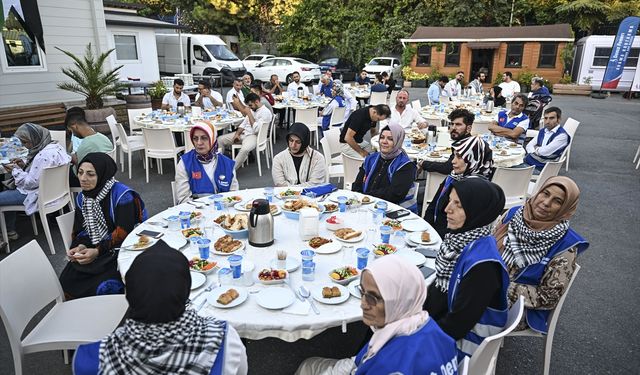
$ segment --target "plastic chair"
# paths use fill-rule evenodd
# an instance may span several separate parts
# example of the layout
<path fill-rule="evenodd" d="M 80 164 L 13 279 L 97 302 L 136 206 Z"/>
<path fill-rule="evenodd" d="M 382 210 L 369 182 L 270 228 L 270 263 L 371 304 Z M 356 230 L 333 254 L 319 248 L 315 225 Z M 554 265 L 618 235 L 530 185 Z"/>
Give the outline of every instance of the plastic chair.
<path fill-rule="evenodd" d="M 369 104 L 373 106 L 381 104 L 387 104 L 387 93 L 386 91 L 384 92 L 371 92 Z"/>
<path fill-rule="evenodd" d="M 419 111 L 423 108 L 422 107 L 421 103 L 419 99 L 412 101 L 412 106 L 414 110 Z"/>
<path fill-rule="evenodd" d="M 74 225 L 75 211 L 73 210 L 67 213 L 60 215 L 56 218 L 65 249 L 65 251 L 71 248 L 73 228 Z"/>
<path fill-rule="evenodd" d="M 128 117 L 129 128 L 132 135 L 135 133 L 140 134 L 142 127 L 134 118 L 144 114 L 149 114 L 154 110 L 150 107 L 147 108 L 135 109 L 127 109 Z"/>
<path fill-rule="evenodd" d="M 342 164 L 338 164 L 332 165 L 331 160 L 332 151 L 330 147 L 329 142 L 325 136 L 320 141 L 322 147 L 323 153 L 325 159 L 326 171 L 326 182 L 328 183 L 331 177 L 336 177 L 340 178 L 344 177 L 344 167 Z"/>
<path fill-rule="evenodd" d="M 451 145 L 451 140 L 450 135 L 448 131 L 448 128 L 443 129 L 444 127 L 442 128 L 438 128 L 437 135 L 436 145 L 440 147 L 450 147 Z"/>
<path fill-rule="evenodd" d="M 524 297 L 521 295 L 509 310 L 508 315 L 507 322 L 503 331 L 498 334 L 491 336 L 485 338 L 470 358 L 468 372 L 475 375 L 493 375 L 494 373 L 500 348 L 504 337 L 510 333 L 516 328 L 523 316 L 524 312 Z"/>
<path fill-rule="evenodd" d="M 131 156 L 133 152 L 138 151 L 146 149 L 145 148 L 144 140 L 139 136 L 127 136 L 125 130 L 122 125 L 118 123 L 117 127 L 119 131 L 121 144 L 121 159 L 120 157 L 121 165 L 121 171 L 124 172 L 124 153 L 127 153 L 128 158 L 129 174 L 129 179 L 133 178 L 132 177 L 132 169 Z"/>
<path fill-rule="evenodd" d="M 114 145 L 114 149 L 121 145 L 120 137 L 120 133 L 117 126 L 118 123 L 113 115 L 109 115 L 106 119 L 107 122 L 110 129 L 110 132 L 112 143 Z M 122 159 L 122 151 L 121 153 L 121 161 Z"/>
<path fill-rule="evenodd" d="M 310 132 L 315 135 L 315 143 L 317 148 L 319 139 L 318 132 L 318 123 L 317 108 L 310 108 L 306 109 L 297 109 L 295 116 L 295 122 L 299 122 L 304 124 L 308 127 Z"/>
<path fill-rule="evenodd" d="M 580 122 L 570 117 L 569 117 L 563 126 L 564 129 L 568 134 L 571 138 L 571 140 L 566 150 L 566 160 L 565 171 L 569 171 L 569 162 L 572 145 L 575 139 L 575 134 L 580 123 Z"/>
<path fill-rule="evenodd" d="M 173 202 L 173 206 L 176 206 L 178 203 L 178 199 L 176 187 L 176 183 L 175 181 L 171 181 L 172 198 Z"/>
<path fill-rule="evenodd" d="M 530 180 L 534 169 L 533 165 L 528 167 L 518 168 L 508 168 L 498 167 L 495 172 L 492 181 L 501 187 L 504 192 L 506 200 L 504 210 L 515 206 L 524 204 L 526 197 Z"/>
<path fill-rule="evenodd" d="M 344 123 L 344 119 L 346 111 L 346 106 L 344 107 L 340 107 L 334 108 L 331 114 L 330 122 L 329 126 L 331 127 L 340 125 Z"/>
<path fill-rule="evenodd" d="M 558 161 L 547 162 L 539 175 L 531 175 L 535 182 L 530 182 L 528 188 L 528 196 L 531 196 L 535 194 L 549 178 L 557 176 L 562 166 L 565 161 L 564 152 L 563 155 Z"/>
<path fill-rule="evenodd" d="M 158 170 L 161 175 L 163 173 L 161 159 L 173 159 L 175 166 L 178 162 L 178 158 L 177 154 L 185 149 L 184 145 L 179 147 L 175 145 L 175 139 L 170 129 L 157 129 L 143 128 L 144 145 L 146 176 L 146 182 L 149 183 L 149 158 L 159 159 L 158 164 Z"/>
<path fill-rule="evenodd" d="M 50 130 L 51 139 L 58 142 L 65 150 L 67 149 L 66 144 L 66 131 L 62 130 Z"/>
<path fill-rule="evenodd" d="M 268 147 L 268 152 L 270 158 L 273 162 L 274 154 L 273 148 L 275 144 L 276 139 L 275 141 L 276 116 L 274 114 L 270 123 L 269 125 L 268 132 L 267 138 L 268 136 L 269 141 L 267 145 Z"/>
<path fill-rule="evenodd" d="M 269 128 L 265 123 L 260 128 L 258 132 L 257 139 L 257 144 L 255 150 L 256 154 L 256 158 L 259 171 L 259 176 L 262 176 L 261 166 L 261 162 L 260 153 L 264 152 L 267 165 L 267 168 L 270 169 L 270 164 L 268 155 L 269 151 L 268 148 L 270 143 L 269 139 L 267 139 Z M 236 150 L 240 150 L 243 144 L 232 144 L 231 149 L 232 153 L 232 157 L 235 161 L 236 155 Z M 273 123 L 273 118 L 271 122 Z"/>
<path fill-rule="evenodd" d="M 340 139 L 340 135 L 341 129 L 333 127 L 328 130 L 324 132 L 324 138 L 326 138 L 330 149 L 332 153 L 331 165 L 340 164 L 343 162 L 342 158 L 338 152 L 341 148 Z M 337 157 L 332 155 L 337 154 Z"/>
<path fill-rule="evenodd" d="M 507 336 L 514 337 L 518 337 L 527 336 L 544 338 L 545 344 L 544 369 L 542 374 L 547 375 L 549 374 L 553 340 L 556 327 L 563 305 L 570 289 L 581 267 L 577 263 L 571 279 L 557 305 L 555 309 L 551 310 L 549 320 L 548 331 L 546 335 L 544 335 L 536 331 L 529 329 L 511 332 Z"/>
<path fill-rule="evenodd" d="M 486 121 L 474 121 L 472 127 L 471 131 L 471 135 L 479 135 L 488 134 L 489 132 L 489 128 L 490 122 Z"/>
<path fill-rule="evenodd" d="M 109 152 L 106 153 L 113 159 L 117 166 L 117 147 L 114 145 L 113 149 Z"/>
<path fill-rule="evenodd" d="M 422 210 L 421 217 L 424 217 L 428 205 L 433 199 L 441 183 L 445 180 L 447 176 L 436 172 L 426 172 L 426 181 L 424 193 L 423 198 L 423 205 Z"/>
<path fill-rule="evenodd" d="M 393 90 L 390 95 L 389 98 L 389 106 L 395 106 L 396 102 L 396 98 L 399 92 L 399 90 Z"/>
<path fill-rule="evenodd" d="M 358 175 L 359 169 L 362 164 L 364 160 L 363 158 L 354 158 L 341 152 L 341 156 L 343 160 L 344 179 L 343 184 L 343 189 L 351 190 L 351 185 Z"/>
<path fill-rule="evenodd" d="M 458 367 L 458 375 L 469 375 L 469 357 L 467 356 L 465 356 L 462 361 L 459 362 Z"/>
<path fill-rule="evenodd" d="M 37 241 L 33 240 L 0 262 L 0 317 L 6 330 L 13 358 L 15 374 L 20 375 L 24 372 L 22 366 L 25 354 L 54 350 L 75 350 L 79 345 L 98 341 L 114 330 L 126 312 L 128 305 L 124 295 L 108 295 L 82 298 L 64 302 L 64 295 L 55 271 Z M 54 301 L 54 305 L 25 337 L 21 340 L 27 325 L 37 313 Z"/>
<path fill-rule="evenodd" d="M 185 149 L 184 152 L 186 153 L 190 151 L 195 147 L 190 136 L 190 131 L 189 129 L 185 129 L 183 133 Z"/>

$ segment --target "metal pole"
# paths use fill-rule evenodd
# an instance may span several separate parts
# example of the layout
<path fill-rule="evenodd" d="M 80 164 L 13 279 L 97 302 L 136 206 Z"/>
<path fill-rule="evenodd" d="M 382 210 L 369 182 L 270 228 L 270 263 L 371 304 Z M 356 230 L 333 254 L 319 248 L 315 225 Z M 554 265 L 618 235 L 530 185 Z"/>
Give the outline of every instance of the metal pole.
<path fill-rule="evenodd" d="M 183 45 L 181 35 L 181 28 L 178 28 L 179 44 L 180 52 L 181 72 L 183 74 L 185 74 L 184 59 Z M 179 7 L 177 7 L 176 10 L 176 25 L 179 26 Z"/>
<path fill-rule="evenodd" d="M 511 27 L 512 26 L 513 16 L 515 0 L 512 0 L 512 4 L 510 16 L 509 27 Z"/>

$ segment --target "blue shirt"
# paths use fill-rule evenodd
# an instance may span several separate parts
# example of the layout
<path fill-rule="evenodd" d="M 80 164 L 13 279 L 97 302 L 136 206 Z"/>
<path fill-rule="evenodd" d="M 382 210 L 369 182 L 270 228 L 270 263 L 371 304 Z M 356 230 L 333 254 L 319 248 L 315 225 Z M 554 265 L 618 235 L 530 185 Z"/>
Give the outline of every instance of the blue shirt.
<path fill-rule="evenodd" d="M 441 91 L 442 89 L 440 86 L 438 81 L 432 83 L 429 88 L 428 91 L 428 95 L 431 104 L 439 104 L 439 99 L 441 95 Z"/>

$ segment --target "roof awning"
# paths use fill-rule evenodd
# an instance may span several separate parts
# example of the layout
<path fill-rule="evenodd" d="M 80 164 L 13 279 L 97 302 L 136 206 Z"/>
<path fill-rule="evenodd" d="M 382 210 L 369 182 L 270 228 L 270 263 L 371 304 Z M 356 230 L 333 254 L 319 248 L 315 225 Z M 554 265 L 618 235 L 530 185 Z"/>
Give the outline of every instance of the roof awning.
<path fill-rule="evenodd" d="M 467 42 L 467 47 L 471 49 L 495 49 L 499 48 L 500 44 L 500 42 L 469 42 L 468 44 Z"/>

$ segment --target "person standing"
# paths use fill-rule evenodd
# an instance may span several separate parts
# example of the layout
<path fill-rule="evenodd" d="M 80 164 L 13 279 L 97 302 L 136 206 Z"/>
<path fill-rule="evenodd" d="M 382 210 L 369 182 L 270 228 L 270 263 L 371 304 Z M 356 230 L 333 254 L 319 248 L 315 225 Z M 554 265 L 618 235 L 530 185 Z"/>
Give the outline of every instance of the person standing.
<path fill-rule="evenodd" d="M 368 106 L 354 111 L 347 120 L 341 131 L 340 137 L 341 149 L 342 152 L 354 158 L 363 158 L 367 156 L 371 150 L 370 143 L 364 140 L 365 134 L 369 131 L 373 137 L 376 133 L 376 127 L 378 122 L 387 118 L 390 116 L 390 110 L 388 106 L 384 104 L 380 104 L 375 106 Z"/>

